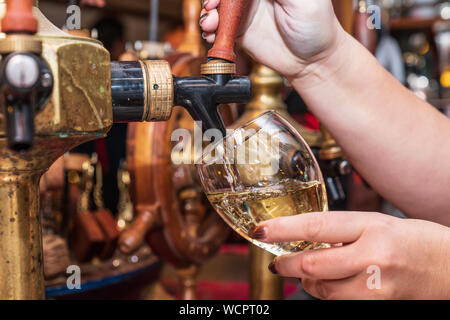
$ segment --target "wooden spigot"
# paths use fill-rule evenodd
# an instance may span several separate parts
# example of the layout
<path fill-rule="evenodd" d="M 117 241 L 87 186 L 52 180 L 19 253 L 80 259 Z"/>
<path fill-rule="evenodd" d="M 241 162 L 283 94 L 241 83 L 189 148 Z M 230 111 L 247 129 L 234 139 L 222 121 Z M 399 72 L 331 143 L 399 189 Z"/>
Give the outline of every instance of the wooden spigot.
<path fill-rule="evenodd" d="M 234 63 L 236 59 L 234 48 L 235 41 L 238 35 L 239 28 L 241 24 L 242 18 L 249 2 L 248 0 L 221 0 L 218 10 L 219 14 L 219 25 L 216 34 L 216 39 L 213 48 L 208 53 L 208 58 L 213 59 L 221 59 Z"/>

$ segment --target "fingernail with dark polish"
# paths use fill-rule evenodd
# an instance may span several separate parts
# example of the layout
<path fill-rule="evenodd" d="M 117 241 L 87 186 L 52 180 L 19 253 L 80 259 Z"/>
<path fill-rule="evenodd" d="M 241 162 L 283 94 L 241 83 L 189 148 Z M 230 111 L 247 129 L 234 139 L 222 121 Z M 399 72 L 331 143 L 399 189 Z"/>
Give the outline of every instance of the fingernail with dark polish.
<path fill-rule="evenodd" d="M 206 33 L 204 32 L 202 32 L 202 35 L 201 35 L 204 40 L 206 40 Z"/>
<path fill-rule="evenodd" d="M 201 25 L 206 18 L 208 17 L 208 13 L 204 13 L 206 14 L 201 15 L 199 22 L 200 26 L 201 26 Z"/>
<path fill-rule="evenodd" d="M 206 6 L 209 1 L 210 0 L 205 0 L 207 1 L 203 1 L 202 5 L 202 9 Z"/>
<path fill-rule="evenodd" d="M 271 262 L 268 267 L 269 271 L 274 274 L 278 274 L 278 273 L 276 269 L 275 262 Z"/>
<path fill-rule="evenodd" d="M 251 230 L 250 229 L 249 236 L 252 238 L 256 240 L 260 240 L 265 238 L 267 234 L 266 227 L 262 226 L 256 226 L 256 227 Z"/>

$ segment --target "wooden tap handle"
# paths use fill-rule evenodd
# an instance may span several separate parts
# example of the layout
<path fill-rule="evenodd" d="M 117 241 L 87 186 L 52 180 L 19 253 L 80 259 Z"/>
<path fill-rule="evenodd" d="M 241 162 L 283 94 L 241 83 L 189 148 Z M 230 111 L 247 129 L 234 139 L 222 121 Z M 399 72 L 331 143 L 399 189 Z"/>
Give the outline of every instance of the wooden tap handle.
<path fill-rule="evenodd" d="M 208 53 L 208 58 L 223 59 L 231 62 L 235 62 L 236 58 L 234 51 L 234 45 L 245 10 L 248 4 L 249 0 L 221 0 L 218 8 L 219 16 L 219 25 L 216 34 L 215 42 L 213 48 Z"/>
<path fill-rule="evenodd" d="M 1 31 L 5 33 L 26 33 L 33 34 L 37 33 L 38 29 L 38 23 L 37 19 L 33 16 L 33 0 L 6 0 L 6 12 L 2 20 L 1 27 Z"/>

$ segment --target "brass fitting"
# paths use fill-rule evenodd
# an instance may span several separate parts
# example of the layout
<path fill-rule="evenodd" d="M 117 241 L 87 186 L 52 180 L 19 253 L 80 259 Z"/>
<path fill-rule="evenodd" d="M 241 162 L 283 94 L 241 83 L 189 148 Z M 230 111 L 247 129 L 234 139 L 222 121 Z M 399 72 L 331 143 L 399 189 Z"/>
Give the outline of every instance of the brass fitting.
<path fill-rule="evenodd" d="M 42 52 L 42 41 L 38 38 L 34 36 L 30 35 L 22 34 L 10 34 L 6 38 L 0 39 L 0 54 L 3 54 L 15 52 L 27 52 L 34 53 L 40 55 Z"/>
<path fill-rule="evenodd" d="M 140 62 L 145 74 L 144 81 L 144 87 L 148 89 L 145 93 L 145 111 L 143 121 L 165 121 L 170 119 L 174 102 L 174 84 L 170 66 L 168 62 L 163 60 L 149 60 Z"/>
<path fill-rule="evenodd" d="M 321 131 L 323 136 L 323 141 L 321 149 L 319 153 L 319 158 L 322 160 L 329 160 L 338 159 L 343 157 L 343 152 L 341 148 L 334 139 L 326 128 L 322 125 L 321 127 Z"/>
<path fill-rule="evenodd" d="M 218 59 L 215 59 L 211 60 L 207 63 L 202 65 L 201 68 L 201 74 L 204 75 L 212 75 L 219 74 L 232 75 L 236 74 L 236 65 L 233 63 L 228 62 L 224 60 Z"/>

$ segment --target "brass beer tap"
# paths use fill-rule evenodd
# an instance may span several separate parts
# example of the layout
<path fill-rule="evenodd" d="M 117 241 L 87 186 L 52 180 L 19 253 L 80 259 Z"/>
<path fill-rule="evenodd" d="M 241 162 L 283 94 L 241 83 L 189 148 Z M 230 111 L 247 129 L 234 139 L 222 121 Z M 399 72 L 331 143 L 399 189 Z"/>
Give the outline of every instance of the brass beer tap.
<path fill-rule="evenodd" d="M 2 116 L 0 120 L 0 272 L 0 299 L 45 299 L 43 275 L 41 228 L 39 213 L 39 181 L 41 176 L 54 161 L 67 151 L 79 144 L 105 135 L 112 124 L 109 54 L 98 41 L 75 37 L 63 32 L 51 24 L 31 1 L 10 1 L 0 0 L 0 16 L 3 16 L 0 49 L 2 57 Z M 17 66 L 17 68 L 10 67 L 11 63 Z"/>

